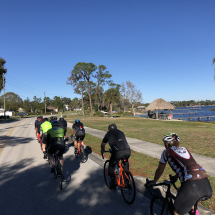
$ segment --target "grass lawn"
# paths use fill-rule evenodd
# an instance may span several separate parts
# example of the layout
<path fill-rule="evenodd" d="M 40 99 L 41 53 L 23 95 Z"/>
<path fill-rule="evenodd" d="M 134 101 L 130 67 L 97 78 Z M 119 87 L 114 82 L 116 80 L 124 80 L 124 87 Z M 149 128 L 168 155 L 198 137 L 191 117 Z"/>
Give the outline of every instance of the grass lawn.
<path fill-rule="evenodd" d="M 178 134 L 181 141 L 181 145 L 185 147 L 193 153 L 215 158 L 215 152 L 214 148 L 215 142 L 215 124 L 211 123 L 199 122 L 177 121 L 169 121 L 153 120 L 145 119 L 137 117 L 120 117 L 116 118 L 96 117 L 85 117 L 85 118 L 81 115 L 70 116 L 65 120 L 73 122 L 77 118 L 86 126 L 92 128 L 107 131 L 108 125 L 112 123 L 115 123 L 119 129 L 123 131 L 127 137 L 131 137 L 145 141 L 163 145 L 162 139 L 164 135 L 168 132 L 174 132 Z"/>
<path fill-rule="evenodd" d="M 130 170 L 132 173 L 134 175 L 146 177 L 153 179 L 154 177 L 155 170 L 156 170 L 159 163 L 159 160 L 143 154 L 141 153 L 136 152 L 132 150 L 131 155 L 129 159 L 130 166 Z M 87 146 L 91 147 L 92 151 L 97 154 L 101 156 L 100 151 L 100 147 L 102 139 L 88 134 L 86 134 L 84 141 L 86 146 Z M 213 195 L 212 198 L 204 202 L 201 204 L 208 208 L 215 211 L 215 194 L 213 191 Z M 174 173 L 171 169 L 167 163 L 167 165 L 165 171 L 159 181 L 161 182 L 166 179 L 169 179 L 168 175 L 171 174 L 173 175 Z M 215 177 L 209 177 L 213 190 L 214 192 L 215 190 Z M 71 132 L 71 128 L 67 128 L 67 135 L 70 136 Z M 104 154 L 106 158 L 110 158 L 109 157 L 108 153 Z M 176 185 L 180 187 L 180 182 L 178 181 Z M 108 145 L 107 144 L 106 149 L 108 149 Z"/>

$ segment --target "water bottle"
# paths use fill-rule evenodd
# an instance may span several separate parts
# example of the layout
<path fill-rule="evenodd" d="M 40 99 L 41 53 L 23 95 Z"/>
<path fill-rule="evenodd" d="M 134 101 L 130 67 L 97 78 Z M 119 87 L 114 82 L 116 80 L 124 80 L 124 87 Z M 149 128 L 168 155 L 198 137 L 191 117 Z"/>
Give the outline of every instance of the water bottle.
<path fill-rule="evenodd" d="M 117 164 L 116 166 L 115 164 L 115 173 L 117 176 L 118 179 L 119 177 L 120 169 Z"/>

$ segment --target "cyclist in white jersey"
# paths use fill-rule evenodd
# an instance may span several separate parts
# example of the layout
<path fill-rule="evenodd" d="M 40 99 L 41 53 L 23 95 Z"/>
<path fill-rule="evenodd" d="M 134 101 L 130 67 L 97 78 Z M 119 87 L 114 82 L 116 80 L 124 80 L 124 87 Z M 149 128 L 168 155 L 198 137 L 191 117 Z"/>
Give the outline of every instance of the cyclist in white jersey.
<path fill-rule="evenodd" d="M 166 149 L 162 152 L 159 165 L 155 173 L 153 183 L 156 183 L 163 173 L 167 162 L 168 162 L 173 171 L 176 173 L 175 180 L 180 179 L 181 183 L 181 187 L 179 190 L 174 203 L 175 210 L 174 215 L 181 214 L 185 214 L 192 210 L 193 205 L 200 199 L 205 199 L 203 200 L 209 199 L 212 195 L 212 189 L 209 181 L 207 177 L 207 174 L 203 167 L 196 163 L 190 152 L 185 148 L 180 146 L 180 140 L 177 134 L 173 133 L 167 133 L 163 138 L 164 145 Z"/>

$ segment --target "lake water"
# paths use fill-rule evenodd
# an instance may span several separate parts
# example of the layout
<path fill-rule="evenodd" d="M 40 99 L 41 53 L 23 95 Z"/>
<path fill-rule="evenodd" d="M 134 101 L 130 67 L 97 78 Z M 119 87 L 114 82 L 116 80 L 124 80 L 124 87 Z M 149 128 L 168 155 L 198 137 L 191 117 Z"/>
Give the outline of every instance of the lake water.
<path fill-rule="evenodd" d="M 210 111 L 210 109 L 215 109 L 215 106 L 201 106 L 196 108 L 198 109 L 193 109 L 197 107 L 178 107 L 174 110 L 172 112 L 173 114 L 173 119 L 183 118 L 187 118 L 186 119 L 182 119 L 185 121 L 198 121 L 198 118 L 191 118 L 193 119 L 189 120 L 188 117 L 200 117 L 201 115 L 201 121 L 207 122 L 208 121 L 215 121 L 215 116 L 215 111 Z M 205 116 L 214 116 L 214 117 L 211 117 L 210 120 L 207 120 L 207 117 L 203 117 Z M 167 113 L 170 113 L 171 111 L 167 111 Z M 147 116 L 145 114 L 141 116 Z M 138 115 L 140 116 L 142 115 Z M 160 111 L 159 112 L 160 114 Z"/>

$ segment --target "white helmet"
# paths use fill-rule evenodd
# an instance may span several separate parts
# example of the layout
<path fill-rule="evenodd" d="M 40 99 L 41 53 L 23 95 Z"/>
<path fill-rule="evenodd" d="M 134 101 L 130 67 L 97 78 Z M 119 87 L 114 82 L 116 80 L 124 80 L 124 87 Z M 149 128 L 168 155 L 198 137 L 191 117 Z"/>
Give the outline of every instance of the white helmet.
<path fill-rule="evenodd" d="M 175 133 L 169 133 L 171 132 L 167 133 L 168 134 L 164 135 L 163 139 L 164 145 L 166 148 L 165 142 L 166 142 L 171 145 L 173 144 L 173 141 L 180 141 L 180 140 L 179 136 Z"/>

